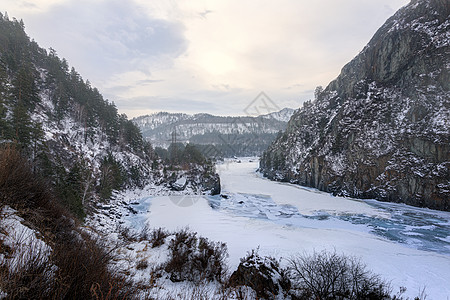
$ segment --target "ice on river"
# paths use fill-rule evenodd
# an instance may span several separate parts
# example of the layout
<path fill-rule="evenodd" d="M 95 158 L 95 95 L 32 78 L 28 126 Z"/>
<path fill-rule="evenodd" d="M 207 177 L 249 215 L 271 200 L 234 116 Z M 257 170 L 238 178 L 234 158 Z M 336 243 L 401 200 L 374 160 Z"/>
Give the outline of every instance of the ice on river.
<path fill-rule="evenodd" d="M 259 247 L 261 254 L 287 258 L 298 253 L 327 249 L 359 257 L 375 272 L 390 280 L 396 292 L 400 286 L 408 287 L 407 296 L 415 297 L 424 287 L 429 299 L 450 299 L 450 213 L 412 207 L 405 205 L 341 198 L 309 188 L 269 181 L 256 172 L 258 162 L 241 159 L 241 163 L 228 162 L 218 167 L 221 178 L 223 196 L 162 196 L 142 198 L 134 208 L 141 213 L 129 217 L 127 221 L 137 228 L 148 222 L 153 227 L 165 227 L 170 230 L 187 227 L 213 240 L 226 242 L 230 253 L 230 264 L 233 269 L 238 265 L 239 261 L 249 250 Z"/>

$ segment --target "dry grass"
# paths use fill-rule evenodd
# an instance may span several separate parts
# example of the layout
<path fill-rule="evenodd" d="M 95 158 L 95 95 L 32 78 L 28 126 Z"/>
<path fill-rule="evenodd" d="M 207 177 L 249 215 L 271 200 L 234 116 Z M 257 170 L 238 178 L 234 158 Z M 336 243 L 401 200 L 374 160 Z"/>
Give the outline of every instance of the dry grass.
<path fill-rule="evenodd" d="M 52 250 L 49 256 L 31 245 L 25 249 L 24 254 L 12 259 L 0 261 L 0 290 L 7 294 L 8 299 L 40 299 L 44 298 L 67 299 L 124 299 L 133 298 L 137 291 L 136 287 L 126 279 L 110 271 L 107 266 L 112 258 L 111 252 L 106 252 L 107 247 L 99 240 L 81 231 L 78 227 L 75 220 L 54 198 L 50 188 L 38 175 L 33 173 L 31 166 L 13 145 L 5 145 L 0 150 L 0 207 L 7 205 L 16 210 L 25 221 L 27 226 L 40 233 L 43 239 Z M 0 240 L 1 251 L 13 257 L 18 250 L 13 248 L 8 249 Z"/>

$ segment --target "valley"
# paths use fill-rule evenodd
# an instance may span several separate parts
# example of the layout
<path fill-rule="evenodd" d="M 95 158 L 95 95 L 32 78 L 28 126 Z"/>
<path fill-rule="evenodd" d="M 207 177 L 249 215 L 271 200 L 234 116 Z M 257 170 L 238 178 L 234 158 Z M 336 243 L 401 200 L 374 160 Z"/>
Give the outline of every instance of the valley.
<path fill-rule="evenodd" d="M 207 300 L 282 299 L 401 300 L 450 299 L 450 2 L 447 0 L 422 0 L 326 1 L 323 8 L 312 2 L 287 0 L 286 5 L 258 2 L 248 6 L 228 1 L 186 5 L 176 1 L 101 1 L 49 3 L 39 0 L 35 4 L 6 4 L 6 8 L 25 13 L 33 26 L 30 32 L 52 33 L 51 41 L 70 40 L 70 51 L 65 52 L 99 87 L 93 85 L 51 47 L 43 48 L 26 32 L 25 22 L 0 11 L 0 299 L 118 299 Z M 376 32 L 363 49 L 369 33 L 357 33 L 366 26 Z M 347 59 L 338 76 L 334 59 Z M 65 34 L 52 36 L 59 28 L 58 21 Z M 73 18 L 78 26 L 68 26 Z"/>
<path fill-rule="evenodd" d="M 125 194 L 123 199 L 130 202 L 137 213 L 122 218 L 125 224 L 138 232 L 147 224 L 152 228 L 164 227 L 170 231 L 175 231 L 187 227 L 205 237 L 226 243 L 228 247 L 230 269 L 235 269 L 239 263 L 240 258 L 252 249 L 259 248 L 260 254 L 282 258 L 282 264 L 293 255 L 306 252 L 329 250 L 361 258 L 371 270 L 392 281 L 394 292 L 402 286 L 408 287 L 405 295 L 414 299 L 424 287 L 429 299 L 445 299 L 450 293 L 446 283 L 450 271 L 450 213 L 417 208 L 405 205 L 385 203 L 373 200 L 363 201 L 356 199 L 338 197 L 313 189 L 269 181 L 256 172 L 258 164 L 254 159 L 242 158 L 240 163 L 230 160 L 218 166 L 222 184 L 222 196 L 175 195 L 155 196 L 141 190 L 139 195 Z M 104 221 L 105 226 L 114 226 L 108 222 Z M 151 252 L 150 256 L 162 256 Z"/>

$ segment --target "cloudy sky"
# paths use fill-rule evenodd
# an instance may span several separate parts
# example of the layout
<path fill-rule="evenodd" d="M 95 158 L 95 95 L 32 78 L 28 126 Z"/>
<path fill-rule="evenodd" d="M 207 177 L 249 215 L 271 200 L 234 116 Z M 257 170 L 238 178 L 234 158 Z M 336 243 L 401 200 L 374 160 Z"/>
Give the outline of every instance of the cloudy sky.
<path fill-rule="evenodd" d="M 158 111 L 185 112 L 190 113 L 205 112 L 222 115 L 244 115 L 246 107 L 263 91 L 279 107 L 299 108 L 303 101 L 313 98 L 313 91 L 316 86 L 325 86 L 339 74 L 342 67 L 361 50 L 384 21 L 410 0 L 280 0 L 276 1 L 260 0 L 223 0 L 219 1 L 191 0 L 182 1 L 164 0 L 2 0 L 1 11 L 7 11 L 10 17 L 24 20 L 27 34 L 45 48 L 53 48 L 108 99 L 115 102 L 120 112 L 132 117 Z"/>

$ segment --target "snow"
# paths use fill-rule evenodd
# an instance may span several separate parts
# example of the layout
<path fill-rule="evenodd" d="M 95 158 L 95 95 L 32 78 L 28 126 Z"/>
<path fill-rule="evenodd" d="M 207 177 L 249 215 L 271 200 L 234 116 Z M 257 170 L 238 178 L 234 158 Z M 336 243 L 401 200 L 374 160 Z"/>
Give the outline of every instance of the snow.
<path fill-rule="evenodd" d="M 400 226 L 392 216 L 395 211 L 400 215 L 423 210 L 402 205 L 386 205 L 375 200 L 367 201 L 335 197 L 326 193 L 289 184 L 272 182 L 255 173 L 257 161 L 242 160 L 242 163 L 229 163 L 218 167 L 221 177 L 223 194 L 227 195 L 228 199 L 217 196 L 194 196 L 189 205 L 178 206 L 177 197 L 183 198 L 185 196 L 149 196 L 142 198 L 138 214 L 125 218 L 128 224 L 138 228 L 147 222 L 152 227 L 164 227 L 171 230 L 187 227 L 210 239 L 227 243 L 230 255 L 229 260 L 231 269 L 237 268 L 240 259 L 250 250 L 260 247 L 260 254 L 286 258 L 299 253 L 327 249 L 361 257 L 373 271 L 392 281 L 395 293 L 401 285 L 407 287 L 406 296 L 415 297 L 424 286 L 430 299 L 444 299 L 450 295 L 450 288 L 447 281 L 450 275 L 450 243 L 448 242 L 450 218 L 450 213 L 425 210 L 428 218 L 442 220 L 438 227 L 447 226 L 442 229 L 447 232 L 447 236 L 437 237 L 443 247 L 427 251 L 417 249 L 427 244 L 425 239 L 418 239 L 432 229 L 431 225 Z M 383 231 L 382 225 L 378 227 L 365 223 L 365 219 L 401 227 L 400 232 L 405 240 L 389 239 L 390 230 L 378 235 L 376 231 Z"/>
<path fill-rule="evenodd" d="M 36 258 L 45 259 L 50 255 L 51 249 L 44 241 L 39 238 L 40 234 L 36 231 L 24 225 L 24 219 L 17 215 L 17 211 L 8 206 L 4 206 L 0 211 L 0 239 L 3 245 L 7 246 L 13 250 L 12 255 L 5 255 L 7 252 L 0 253 L 0 263 L 7 265 L 11 271 L 22 268 L 24 266 L 31 260 Z"/>
<path fill-rule="evenodd" d="M 240 158 L 241 164 L 229 159 L 217 167 L 221 176 L 222 196 L 190 195 L 169 192 L 162 187 L 149 186 L 142 190 L 116 194 L 116 200 L 123 205 L 114 205 L 121 216 L 116 218 L 111 208 L 107 215 L 97 214 L 93 223 L 101 223 L 103 228 L 111 232 L 111 236 L 116 235 L 114 227 L 115 222 L 138 231 L 147 224 L 152 228 L 162 227 L 172 231 L 187 227 L 212 240 L 226 242 L 228 247 L 230 271 L 235 270 L 242 258 L 252 249 L 259 248 L 260 255 L 270 255 L 282 259 L 282 264 L 291 256 L 325 249 L 358 257 L 374 272 L 391 281 L 394 294 L 402 285 L 408 289 L 404 295 L 413 299 L 424 289 L 429 299 L 445 299 L 450 296 L 448 281 L 450 274 L 450 213 L 412 207 L 403 204 L 385 203 L 374 200 L 361 200 L 338 197 L 312 189 L 290 184 L 269 181 L 256 172 L 258 164 L 257 159 Z M 127 259 L 121 262 L 121 269 L 130 270 L 142 259 L 147 259 L 149 263 L 162 263 L 167 257 L 167 245 L 152 249 L 143 241 L 129 245 L 121 250 Z M 161 285 L 165 290 L 159 296 L 194 289 L 187 283 L 173 283 L 163 277 Z M 149 278 L 150 270 L 136 270 L 130 273 L 138 279 Z M 214 287 L 210 284 L 202 287 L 212 295 Z M 130 205 L 136 213 L 130 212 Z"/>
<path fill-rule="evenodd" d="M 278 121 L 287 122 L 289 121 L 295 111 L 294 109 L 288 108 L 283 108 L 282 110 L 275 112 L 270 113 L 265 115 L 262 115 L 263 118 L 272 119 L 272 118 L 278 120 Z"/>
<path fill-rule="evenodd" d="M 366 214 L 376 216 L 384 216 L 383 212 L 373 208 L 362 201 L 357 199 L 337 198 L 330 194 L 313 189 L 287 183 L 276 183 L 262 177 L 261 174 L 255 173 L 257 166 L 257 161 L 251 162 L 245 161 L 241 164 L 231 164 L 227 170 L 224 170 L 219 166 L 222 188 L 225 192 L 229 190 L 235 193 L 265 194 L 271 197 L 276 204 L 281 205 L 291 205 L 297 208 L 302 215 L 314 215 L 319 211 L 335 214 L 344 214 L 348 213 L 359 214 Z"/>
<path fill-rule="evenodd" d="M 186 184 L 187 180 L 185 176 L 183 176 L 178 179 L 172 184 L 176 189 L 180 189 L 180 190 L 184 188 Z"/>

